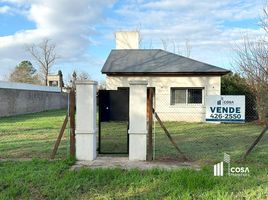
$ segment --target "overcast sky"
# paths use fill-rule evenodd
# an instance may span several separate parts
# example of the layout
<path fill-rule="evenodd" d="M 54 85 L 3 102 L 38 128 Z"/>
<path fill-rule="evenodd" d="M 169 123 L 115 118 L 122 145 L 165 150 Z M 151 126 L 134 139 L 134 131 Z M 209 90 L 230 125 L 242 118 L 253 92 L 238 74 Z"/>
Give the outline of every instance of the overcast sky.
<path fill-rule="evenodd" d="M 232 53 L 231 47 L 233 43 L 239 40 L 244 33 L 254 38 L 263 33 L 258 24 L 264 0 L 146 0 L 31 0 L 0 0 L 0 79 L 5 79 L 12 68 L 22 60 L 30 60 L 37 69 L 38 67 L 25 50 L 25 45 L 39 42 L 44 38 L 48 38 L 56 44 L 56 50 L 60 57 L 53 67 L 54 73 L 60 68 L 66 78 L 74 69 L 88 72 L 94 80 L 101 80 L 105 78 L 100 71 L 111 49 L 115 48 L 114 32 L 118 30 L 140 30 L 142 37 L 142 43 L 141 48 L 163 48 L 161 40 L 172 41 L 168 47 L 172 52 L 174 41 L 183 54 L 185 40 L 189 41 L 192 47 L 191 57 L 195 59 L 225 68 L 230 68 Z"/>

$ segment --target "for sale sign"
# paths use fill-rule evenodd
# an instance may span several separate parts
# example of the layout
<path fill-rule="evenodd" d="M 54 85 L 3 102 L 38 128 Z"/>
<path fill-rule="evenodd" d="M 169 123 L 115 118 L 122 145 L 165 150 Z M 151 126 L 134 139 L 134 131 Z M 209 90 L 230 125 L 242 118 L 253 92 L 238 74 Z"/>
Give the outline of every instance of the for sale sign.
<path fill-rule="evenodd" d="M 208 95 L 206 101 L 206 121 L 219 122 L 223 122 L 236 123 L 240 122 L 241 123 L 245 122 L 245 96 L 241 95 Z"/>

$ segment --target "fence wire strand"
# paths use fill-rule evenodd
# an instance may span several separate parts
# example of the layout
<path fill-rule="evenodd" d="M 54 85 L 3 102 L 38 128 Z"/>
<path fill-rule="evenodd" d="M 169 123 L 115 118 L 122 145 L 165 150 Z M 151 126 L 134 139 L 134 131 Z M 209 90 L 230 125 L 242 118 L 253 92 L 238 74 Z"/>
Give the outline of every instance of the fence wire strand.
<path fill-rule="evenodd" d="M 182 103 L 174 104 L 175 100 L 170 100 L 169 94 L 160 94 L 155 100 L 155 110 L 177 144 L 186 156 L 190 157 L 193 161 L 206 162 L 210 162 L 219 161 L 222 157 L 224 153 L 228 153 L 232 158 L 232 160 L 240 160 L 243 155 L 257 136 L 260 134 L 265 124 L 259 122 L 254 99 L 246 96 L 246 110 L 245 114 L 246 119 L 245 123 L 209 123 L 205 121 L 205 103 L 199 104 Z M 158 122 L 155 123 L 154 128 L 155 135 L 154 140 L 155 160 L 181 160 L 182 158 L 170 142 Z M 260 142 L 248 158 L 249 161 L 258 162 L 264 162 L 268 163 L 268 134 L 267 132 Z"/>

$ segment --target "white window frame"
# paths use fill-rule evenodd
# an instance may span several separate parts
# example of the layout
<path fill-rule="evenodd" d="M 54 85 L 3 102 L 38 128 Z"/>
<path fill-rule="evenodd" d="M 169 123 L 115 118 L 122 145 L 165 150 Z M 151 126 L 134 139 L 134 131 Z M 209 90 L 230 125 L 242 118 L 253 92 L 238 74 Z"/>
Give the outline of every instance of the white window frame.
<path fill-rule="evenodd" d="M 204 105 L 205 101 L 205 87 L 171 87 L 169 88 L 170 92 L 170 104 L 171 106 L 184 105 Z M 202 89 L 202 103 L 188 103 L 188 90 L 191 89 Z M 182 89 L 186 90 L 186 94 L 185 92 L 186 97 L 185 100 L 186 98 L 186 103 L 176 103 L 172 104 L 172 89 Z"/>

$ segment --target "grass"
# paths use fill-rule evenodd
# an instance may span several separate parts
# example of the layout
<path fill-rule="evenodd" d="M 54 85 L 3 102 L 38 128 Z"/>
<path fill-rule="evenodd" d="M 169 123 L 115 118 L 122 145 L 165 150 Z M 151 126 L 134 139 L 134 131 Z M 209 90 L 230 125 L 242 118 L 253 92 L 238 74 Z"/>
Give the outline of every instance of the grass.
<path fill-rule="evenodd" d="M 249 147 L 254 140 L 260 133 L 263 127 L 254 123 L 236 124 L 219 124 L 197 123 L 173 122 L 165 122 L 165 125 L 183 152 L 188 156 L 194 160 L 209 162 L 215 162 L 221 160 L 224 153 L 230 154 L 233 160 L 239 160 Z M 156 143 L 155 148 L 156 157 L 160 159 L 167 156 L 170 157 L 178 157 L 178 153 L 170 143 L 163 131 L 156 123 Z M 248 161 L 253 162 L 268 163 L 268 132 L 262 140 L 248 157 Z"/>
<path fill-rule="evenodd" d="M 173 122 L 165 122 L 165 125 L 183 152 L 195 161 L 206 162 L 217 162 L 222 159 L 223 153 L 230 153 L 232 160 L 238 160 L 261 131 L 263 127 L 254 123 L 238 124 L 219 124 L 197 123 Z M 66 114 L 66 110 L 55 110 L 45 112 L 23 115 L 12 117 L 0 118 L 0 158 L 49 158 L 52 149 Z M 127 124 L 123 122 L 102 122 L 101 129 L 101 148 L 103 152 L 127 152 Z M 180 159 L 180 156 L 170 142 L 164 133 L 161 127 L 156 122 L 155 135 L 155 153 L 156 159 Z M 267 133 L 248 158 L 248 161 L 253 162 L 268 163 L 268 133 Z M 56 158 L 66 158 L 68 155 L 68 130 L 66 130 Z"/>
<path fill-rule="evenodd" d="M 205 167 L 199 171 L 185 169 L 170 171 L 166 171 L 157 169 L 146 171 L 132 170 L 128 171 L 119 169 L 81 169 L 77 171 L 70 171 L 69 168 L 72 162 L 60 160 L 56 161 L 32 160 L 34 161 L 14 162 L 8 162 L 0 163 L 0 199 L 245 199 L 268 199 L 268 185 L 267 168 L 261 171 L 255 167 L 251 172 L 251 177 L 213 177 L 211 167 Z"/>
<path fill-rule="evenodd" d="M 208 163 L 217 162 L 222 159 L 224 153 L 230 154 L 233 161 L 238 161 L 257 136 L 259 135 L 263 127 L 254 123 L 236 124 L 220 124 L 198 123 L 174 122 L 164 122 L 165 125 L 176 142 L 184 153 L 193 160 L 203 163 L 204 162 Z M 127 146 L 127 124 L 120 122 L 102 122 L 102 147 L 106 152 L 125 151 Z M 181 160 L 181 157 L 176 150 L 171 144 L 160 125 L 156 122 L 155 129 L 155 158 L 160 160 L 173 159 Z M 248 158 L 248 161 L 253 162 L 268 163 L 268 133 L 263 138 L 256 148 Z"/>
<path fill-rule="evenodd" d="M 58 135 L 66 114 L 66 110 L 53 110 L 39 113 L 22 115 L 12 117 L 8 117 L 0 118 L 0 159 L 11 158 L 49 158 L 51 152 L 56 139 Z M 68 135 L 66 131 L 62 140 L 58 153 L 57 158 L 66 158 L 68 154 Z"/>
<path fill-rule="evenodd" d="M 68 135 L 66 131 L 57 156 L 61 160 L 49 161 L 49 156 L 67 111 L 61 110 L 56 110 L 41 113 L 2 118 L 0 120 L 0 158 L 35 158 L 28 161 L 0 161 L 0 199 L 130 199 L 268 199 L 268 187 L 267 136 L 265 136 L 258 146 L 252 153 L 246 163 L 232 163 L 233 166 L 246 166 L 250 168 L 250 177 L 237 177 L 231 176 L 213 177 L 212 162 L 218 162 L 222 160 L 223 152 L 230 153 L 232 161 L 239 158 L 252 141 L 259 133 L 262 127 L 253 123 L 241 124 L 211 124 L 191 123 L 165 122 L 166 126 L 181 148 L 187 155 L 203 164 L 203 168 L 199 171 L 188 169 L 183 169 L 171 171 L 166 171 L 157 169 L 145 171 L 136 170 L 106 169 L 89 169 L 83 168 L 77 171 L 69 170 L 74 161 L 66 160 L 68 153 Z M 126 140 L 126 124 L 110 122 L 102 124 L 104 140 L 103 146 L 106 150 L 125 149 L 125 145 L 114 145 L 115 142 L 119 142 L 119 138 Z M 156 123 L 156 158 L 161 159 L 168 157 L 177 158 L 178 154 L 170 144 L 160 127 Z"/>
<path fill-rule="evenodd" d="M 118 152 L 123 153 L 128 151 L 127 136 L 128 136 L 127 133 L 128 129 L 127 122 L 101 122 L 101 152 Z"/>

